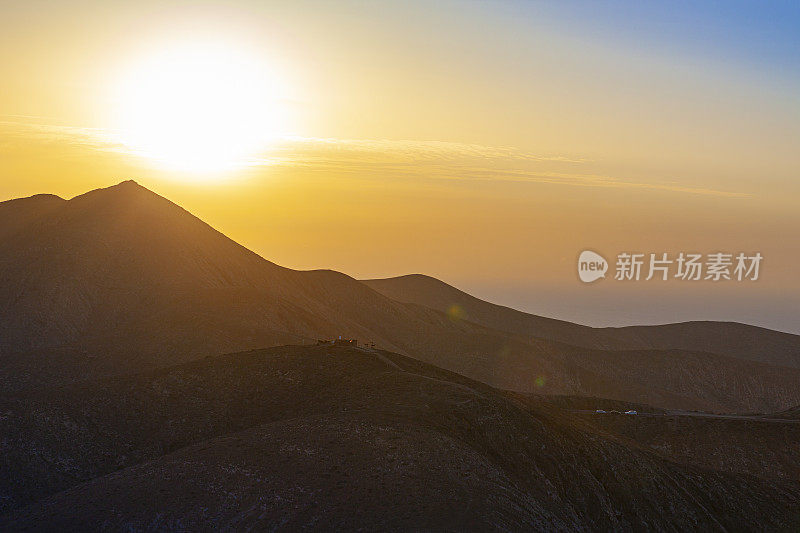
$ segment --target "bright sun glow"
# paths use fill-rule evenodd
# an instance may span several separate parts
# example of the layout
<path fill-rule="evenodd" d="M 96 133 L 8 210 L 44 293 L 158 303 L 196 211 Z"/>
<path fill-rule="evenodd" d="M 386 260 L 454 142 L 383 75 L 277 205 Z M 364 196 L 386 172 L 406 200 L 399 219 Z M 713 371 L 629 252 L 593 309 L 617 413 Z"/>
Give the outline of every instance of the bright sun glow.
<path fill-rule="evenodd" d="M 281 134 L 285 119 L 281 81 L 265 63 L 238 49 L 217 44 L 193 43 L 162 51 L 137 63 L 118 84 L 115 101 L 115 114 L 123 142 L 136 152 L 155 161 L 163 168 L 202 174 L 223 171 L 245 165 Z"/>

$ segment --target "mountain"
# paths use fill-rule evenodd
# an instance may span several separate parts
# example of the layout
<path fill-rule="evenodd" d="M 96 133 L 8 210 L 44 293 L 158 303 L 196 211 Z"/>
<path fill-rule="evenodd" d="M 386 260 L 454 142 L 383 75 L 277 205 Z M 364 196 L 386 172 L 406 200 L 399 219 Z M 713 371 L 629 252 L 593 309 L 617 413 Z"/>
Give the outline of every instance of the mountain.
<path fill-rule="evenodd" d="M 592 396 L 675 409 L 694 409 L 724 412 L 775 412 L 800 403 L 800 369 L 743 359 L 735 353 L 703 353 L 704 348 L 655 349 L 632 342 L 621 347 L 611 337 L 594 339 L 592 328 L 539 318 L 460 295 L 467 317 L 447 313 L 444 302 L 453 300 L 441 282 L 424 278 L 435 286 L 423 289 L 438 301 L 408 302 L 402 295 L 388 294 L 373 282 L 362 283 L 346 275 L 328 270 L 297 271 L 281 267 L 251 252 L 175 204 L 130 180 L 66 200 L 46 195 L 0 203 L 0 217 L 15 221 L 0 237 L 0 384 L 7 395 L 97 378 L 151 370 L 197 359 L 204 356 L 277 345 L 310 343 L 340 335 L 376 343 L 381 348 L 408 355 L 500 388 L 526 392 Z M 769 344 L 782 335 L 754 328 L 752 342 Z M 706 338 L 716 342 L 713 328 Z"/>
<path fill-rule="evenodd" d="M 600 430 L 579 416 L 535 398 L 508 393 L 407 357 L 384 351 L 328 346 L 290 346 L 210 357 L 157 370 L 31 392 L 23 399 L 1 399 L 0 433 L 4 452 L 0 458 L 0 529 L 14 531 L 255 529 L 260 530 L 337 529 L 424 530 L 796 530 L 800 525 L 800 482 L 763 472 L 750 475 L 682 461 L 625 437 Z"/>
<path fill-rule="evenodd" d="M 330 270 L 296 271 L 276 265 L 241 246 L 175 204 L 131 181 L 65 200 L 48 194 L 0 203 L 0 471 L 0 531 L 258 529 L 541 530 L 800 530 L 797 431 L 793 407 L 800 404 L 800 369 L 793 362 L 793 336 L 734 324 L 700 323 L 635 328 L 595 329 L 527 314 L 483 302 L 431 278 L 360 281 Z M 381 350 L 311 344 L 340 335 L 375 342 Z M 707 412 L 778 412 L 780 416 L 719 416 Z M 596 414 L 598 408 L 621 411 L 636 408 L 642 415 Z"/>
<path fill-rule="evenodd" d="M 0 348 L 5 354 L 45 348 L 76 348 L 98 353 L 123 351 L 132 369 L 139 364 L 166 364 L 184 358 L 244 348 L 341 335 L 373 338 L 387 347 L 394 347 L 392 340 L 379 335 L 386 328 L 394 335 L 399 323 L 415 329 L 415 320 L 431 321 L 432 311 L 410 313 L 405 305 L 391 301 L 346 276 L 331 271 L 299 272 L 282 268 L 245 249 L 173 203 L 130 181 L 75 197 L 42 217 L 36 217 L 3 240 L 0 258 Z M 392 328 L 380 326 L 389 317 Z"/>
<path fill-rule="evenodd" d="M 53 210 L 61 206 L 66 201 L 58 196 L 49 194 L 40 194 L 29 197 L 9 200 L 0 202 L 0 240 L 12 234 Z"/>
<path fill-rule="evenodd" d="M 413 303 L 446 312 L 456 306 L 466 319 L 500 331 L 551 340 L 588 348 L 614 350 L 681 350 L 716 353 L 774 365 L 800 368 L 800 335 L 779 332 L 755 326 L 730 322 L 699 321 L 650 326 L 637 326 L 596 328 L 530 314 L 481 300 L 430 276 L 415 274 L 391 278 L 362 280 L 371 288 L 397 301 Z"/>

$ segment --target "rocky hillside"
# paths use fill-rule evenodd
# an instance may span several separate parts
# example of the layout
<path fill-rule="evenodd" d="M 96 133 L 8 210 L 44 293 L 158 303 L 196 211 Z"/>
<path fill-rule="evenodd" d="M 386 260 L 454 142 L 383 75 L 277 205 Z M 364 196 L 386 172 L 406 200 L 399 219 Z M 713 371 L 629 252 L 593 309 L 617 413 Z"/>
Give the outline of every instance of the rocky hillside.
<path fill-rule="evenodd" d="M 796 444 L 800 438 L 800 420 L 790 423 L 780 420 L 753 417 L 729 418 L 682 414 L 659 414 L 651 416 L 632 416 L 608 414 L 587 414 L 580 416 L 598 428 L 631 440 L 682 462 L 719 470 L 775 479 L 800 480 L 800 450 Z"/>
<path fill-rule="evenodd" d="M 799 528 L 800 482 L 740 474 L 676 462 L 665 453 L 598 429 L 563 410 L 532 398 L 517 398 L 474 381 L 397 354 L 348 348 L 295 346 L 218 356 L 146 373 L 71 385 L 2 402 L 0 422 L 0 498 L 5 512 L 0 519 L 0 530 L 174 529 L 226 528 L 279 530 L 364 528 L 368 529 L 661 530 L 790 530 Z"/>

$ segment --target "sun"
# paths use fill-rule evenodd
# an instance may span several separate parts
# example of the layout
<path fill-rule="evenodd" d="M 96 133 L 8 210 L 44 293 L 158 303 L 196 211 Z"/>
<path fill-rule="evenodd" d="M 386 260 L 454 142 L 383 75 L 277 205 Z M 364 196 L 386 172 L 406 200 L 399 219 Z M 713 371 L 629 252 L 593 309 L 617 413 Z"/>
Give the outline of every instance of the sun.
<path fill-rule="evenodd" d="M 219 172 L 246 165 L 281 134 L 286 120 L 282 81 L 264 60 L 235 46 L 195 42 L 163 49 L 136 62 L 119 81 L 115 89 L 114 110 L 116 127 L 123 143 L 136 153 L 156 162 L 161 168 L 203 174 Z"/>

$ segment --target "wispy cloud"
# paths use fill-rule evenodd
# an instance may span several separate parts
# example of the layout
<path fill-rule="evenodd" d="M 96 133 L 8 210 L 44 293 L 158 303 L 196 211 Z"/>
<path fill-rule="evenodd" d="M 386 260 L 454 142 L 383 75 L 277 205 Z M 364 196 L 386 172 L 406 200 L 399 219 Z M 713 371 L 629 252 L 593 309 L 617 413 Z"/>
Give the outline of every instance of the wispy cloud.
<path fill-rule="evenodd" d="M 295 153 L 304 153 L 309 156 L 309 160 L 315 158 L 324 160 L 325 156 L 337 155 L 340 160 L 349 156 L 362 161 L 372 159 L 378 161 L 458 161 L 466 158 L 494 160 L 545 161 L 554 161 L 579 163 L 589 161 L 584 158 L 577 158 L 560 155 L 541 155 L 521 151 L 514 147 L 481 145 L 439 141 L 343 139 L 290 137 L 285 139 L 285 147 Z"/>
<path fill-rule="evenodd" d="M 23 115 L 0 115 L 0 130 L 4 145 L 37 142 L 69 147 L 80 147 L 95 151 L 113 152 L 130 155 L 135 153 L 121 141 L 118 135 L 103 129 L 60 125 L 43 122 L 47 118 Z"/>
<path fill-rule="evenodd" d="M 429 179 L 467 181 L 495 181 L 589 187 L 651 190 L 732 198 L 745 198 L 751 196 L 747 193 L 684 185 L 678 182 L 649 182 L 593 173 L 589 170 L 593 159 L 559 155 L 543 155 L 503 146 L 490 146 L 437 141 L 373 140 L 314 138 L 291 138 L 267 158 L 255 160 L 252 164 L 277 164 L 323 171 L 360 175 L 425 177 Z M 565 172 L 542 168 L 546 163 L 549 168 L 558 165 L 569 169 Z"/>
<path fill-rule="evenodd" d="M 539 154 L 506 146 L 491 146 L 439 141 L 386 140 L 289 137 L 282 140 L 265 153 L 242 163 L 248 167 L 271 166 L 351 175 L 363 178 L 398 179 L 407 178 L 472 182 L 511 182 L 580 187 L 635 189 L 730 198 L 748 198 L 749 193 L 686 185 L 676 180 L 672 182 L 639 180 L 593 173 L 591 159 L 565 155 Z M 0 116 L 0 149 L 5 144 L 35 141 L 95 151 L 116 153 L 128 157 L 143 157 L 137 151 L 125 144 L 118 133 L 102 129 L 48 124 L 43 117 L 14 116 Z"/>

